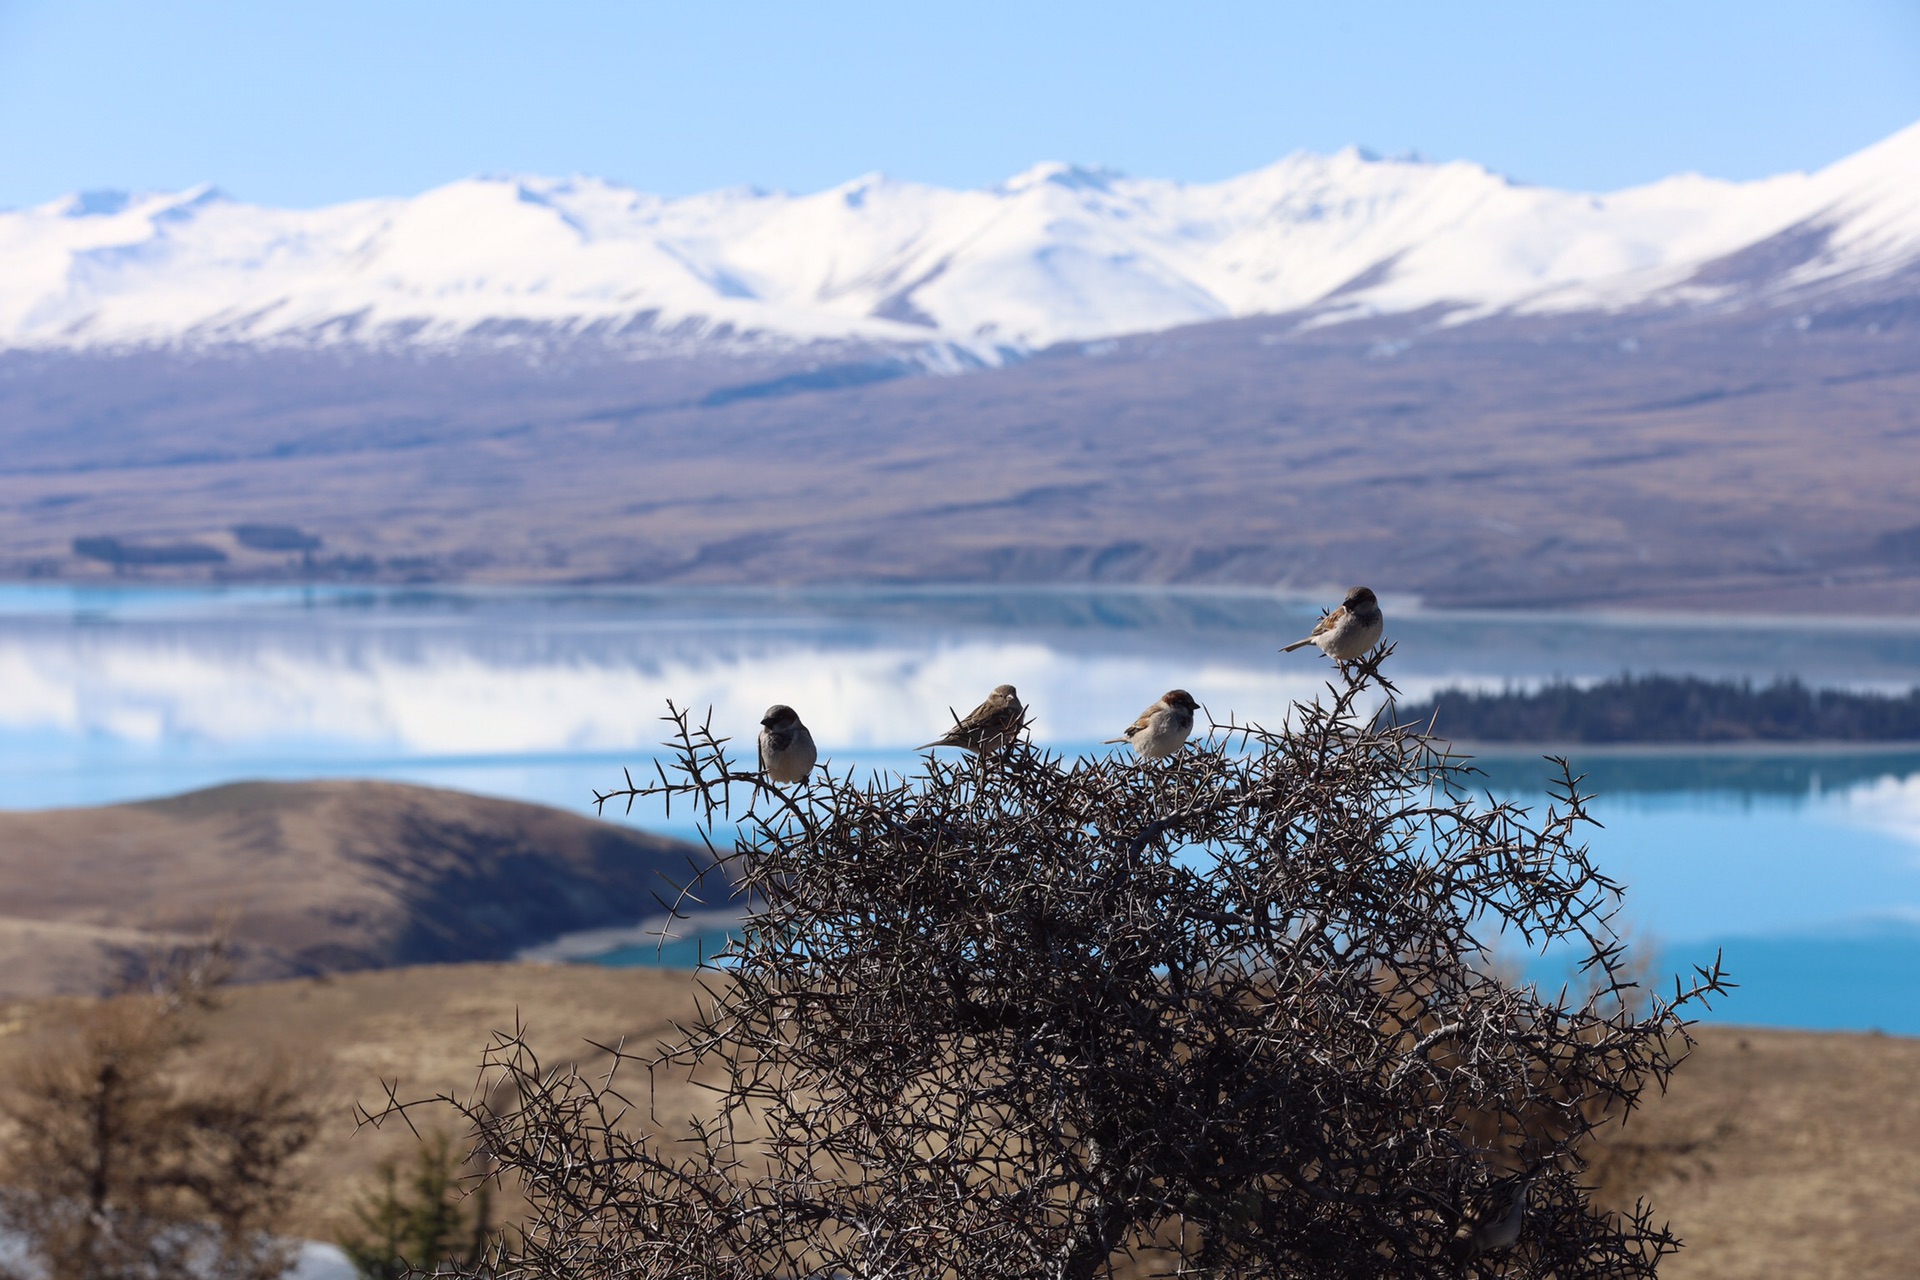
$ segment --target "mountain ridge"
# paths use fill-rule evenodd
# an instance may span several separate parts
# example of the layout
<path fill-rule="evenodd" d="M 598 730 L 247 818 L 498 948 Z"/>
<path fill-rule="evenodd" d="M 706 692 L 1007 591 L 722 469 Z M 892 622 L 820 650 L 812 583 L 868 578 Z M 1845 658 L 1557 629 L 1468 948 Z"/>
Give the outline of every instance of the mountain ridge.
<path fill-rule="evenodd" d="M 1819 170 L 1738 183 L 1686 174 L 1614 193 L 1577 193 L 1518 183 L 1471 162 L 1375 158 L 1355 147 L 1327 156 L 1303 152 L 1219 183 L 1186 184 L 1046 161 L 989 188 L 953 190 L 871 174 L 804 196 L 743 187 L 669 199 L 590 177 L 480 176 L 420 193 L 294 211 L 247 205 L 206 184 L 177 193 L 85 193 L 0 215 L 0 348 L 90 350 L 214 345 L 427 348 L 587 343 L 643 354 L 739 353 L 841 343 L 902 349 L 933 369 L 999 362 L 1053 346 L 1257 315 L 1289 315 L 1302 327 L 1439 308 L 1448 324 L 1499 315 L 1739 306 L 1875 281 L 1920 259 L 1920 123 Z"/>

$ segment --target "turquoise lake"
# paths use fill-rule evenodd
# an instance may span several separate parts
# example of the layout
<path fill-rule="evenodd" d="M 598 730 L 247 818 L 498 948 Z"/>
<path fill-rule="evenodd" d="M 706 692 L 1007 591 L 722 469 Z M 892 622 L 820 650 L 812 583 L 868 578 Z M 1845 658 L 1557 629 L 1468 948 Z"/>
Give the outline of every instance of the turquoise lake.
<path fill-rule="evenodd" d="M 1278 724 L 1292 701 L 1322 692 L 1328 668 L 1313 652 L 1275 653 L 1313 623 L 1320 602 L 1262 593 L 1036 589 L 546 591 L 330 588 L 184 589 L 0 586 L 0 808 L 47 808 L 151 797 L 243 778 L 372 777 L 447 786 L 593 812 L 592 796 L 653 755 L 666 699 L 713 711 L 716 723 L 748 739 L 768 703 L 794 704 L 838 768 L 913 770 L 913 748 L 1003 680 L 1018 685 L 1041 743 L 1065 751 L 1093 751 L 1166 687 L 1185 686 L 1215 715 Z M 1723 951 L 1738 988 L 1714 1015 L 1743 1024 L 1920 1031 L 1920 750 L 1573 751 L 1605 827 L 1589 837 L 1599 862 L 1629 887 L 1623 918 L 1667 968 Z M 1888 689 L 1920 685 L 1920 620 L 1816 628 L 1793 621 L 1439 613 L 1387 599 L 1388 635 L 1399 647 L 1390 670 L 1409 699 L 1447 683 L 1483 686 L 1653 671 Z M 1486 757 L 1487 783 L 1503 795 L 1540 798 L 1547 767 L 1529 752 Z M 554 953 L 613 962 L 659 961 L 659 948 L 629 939 L 577 939 Z M 635 813 L 635 824 L 683 831 L 656 813 Z M 691 938 L 664 953 L 683 960 L 701 943 Z"/>

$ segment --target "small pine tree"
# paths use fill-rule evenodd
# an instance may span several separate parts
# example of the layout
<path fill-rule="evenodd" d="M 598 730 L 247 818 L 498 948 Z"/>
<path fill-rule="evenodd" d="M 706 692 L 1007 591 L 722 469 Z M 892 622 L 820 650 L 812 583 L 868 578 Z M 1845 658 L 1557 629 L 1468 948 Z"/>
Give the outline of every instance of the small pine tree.
<path fill-rule="evenodd" d="M 403 1187 L 395 1161 L 383 1161 L 376 1170 L 377 1185 L 354 1207 L 354 1225 L 336 1239 L 358 1274 L 366 1280 L 398 1280 L 417 1275 L 471 1274 L 482 1255 L 491 1217 L 491 1185 L 483 1181 L 469 1196 L 464 1188 L 460 1170 L 462 1158 L 448 1134 L 436 1131 L 423 1137 Z"/>
<path fill-rule="evenodd" d="M 204 1021 L 229 973 L 225 944 L 219 937 L 158 964 L 147 983 L 114 998 L 83 1005 L 68 1018 L 41 1029 L 41 1042 L 0 1088 L 0 1116 L 6 1123 L 0 1150 L 0 1225 L 17 1237 L 31 1263 L 31 1273 L 55 1280 L 265 1280 L 283 1275 L 295 1259 L 282 1230 L 298 1181 L 298 1160 L 318 1125 L 309 1082 L 282 1062 L 210 1071 L 203 1061 Z"/>

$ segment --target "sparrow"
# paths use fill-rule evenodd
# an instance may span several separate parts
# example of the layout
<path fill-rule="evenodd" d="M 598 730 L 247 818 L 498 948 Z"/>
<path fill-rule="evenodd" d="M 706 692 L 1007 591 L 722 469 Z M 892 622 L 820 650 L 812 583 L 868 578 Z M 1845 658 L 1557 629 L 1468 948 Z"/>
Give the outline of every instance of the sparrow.
<path fill-rule="evenodd" d="M 1012 684 L 1003 684 L 996 687 L 985 701 L 958 722 L 943 736 L 916 749 L 921 750 L 943 746 L 954 746 L 988 755 L 1005 747 L 1015 739 L 1024 723 L 1025 711 Z"/>
<path fill-rule="evenodd" d="M 1198 704 L 1185 689 L 1172 689 L 1145 710 L 1118 738 L 1107 740 L 1108 743 L 1128 742 L 1140 759 L 1147 760 L 1159 759 L 1172 755 L 1181 748 L 1191 733 Z"/>
<path fill-rule="evenodd" d="M 782 703 L 770 707 L 762 718 L 758 744 L 760 770 L 770 781 L 778 783 L 797 783 L 805 781 L 817 762 L 817 751 L 812 735 L 792 708 Z"/>
<path fill-rule="evenodd" d="M 1519 1241 L 1532 1183 L 1539 1176 L 1540 1170 L 1507 1179 L 1499 1188 L 1505 1198 L 1486 1217 L 1473 1225 L 1467 1237 L 1468 1255 L 1472 1257 L 1511 1248 Z"/>
<path fill-rule="evenodd" d="M 1326 655 L 1342 663 L 1354 661 L 1369 651 L 1381 638 L 1384 620 L 1374 592 L 1368 587 L 1354 587 L 1348 590 L 1340 606 L 1320 619 L 1309 636 L 1284 647 L 1281 652 L 1290 652 L 1310 644 L 1317 646 Z"/>

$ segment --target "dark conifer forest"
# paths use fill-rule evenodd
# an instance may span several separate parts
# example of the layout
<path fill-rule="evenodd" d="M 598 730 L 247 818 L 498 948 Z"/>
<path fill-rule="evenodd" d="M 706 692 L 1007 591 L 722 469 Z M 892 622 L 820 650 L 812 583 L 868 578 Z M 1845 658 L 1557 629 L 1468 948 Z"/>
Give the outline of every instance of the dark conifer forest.
<path fill-rule="evenodd" d="M 1810 688 L 1794 678 L 1765 684 L 1658 675 L 1625 675 L 1587 686 L 1560 681 L 1529 690 L 1486 692 L 1445 689 L 1427 700 L 1398 707 L 1400 722 L 1433 722 L 1437 733 L 1459 741 L 1558 743 L 1814 741 L 1875 742 L 1920 741 L 1920 687 L 1899 696 Z"/>

